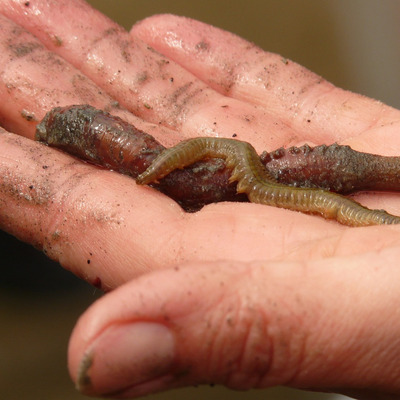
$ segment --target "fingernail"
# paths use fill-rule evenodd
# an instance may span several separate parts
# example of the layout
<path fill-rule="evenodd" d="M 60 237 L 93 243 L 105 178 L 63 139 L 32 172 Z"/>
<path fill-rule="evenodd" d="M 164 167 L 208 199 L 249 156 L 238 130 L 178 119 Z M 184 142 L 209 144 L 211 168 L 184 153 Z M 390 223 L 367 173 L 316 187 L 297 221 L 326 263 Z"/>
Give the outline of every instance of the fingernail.
<path fill-rule="evenodd" d="M 87 394 L 102 394 L 122 391 L 126 388 L 131 388 L 137 385 L 150 382 L 168 374 L 173 364 L 175 351 L 175 343 L 174 336 L 166 326 L 160 324 L 148 322 L 137 322 L 126 325 L 114 325 L 108 328 L 93 342 L 85 353 L 78 369 L 76 386 L 78 390 Z"/>

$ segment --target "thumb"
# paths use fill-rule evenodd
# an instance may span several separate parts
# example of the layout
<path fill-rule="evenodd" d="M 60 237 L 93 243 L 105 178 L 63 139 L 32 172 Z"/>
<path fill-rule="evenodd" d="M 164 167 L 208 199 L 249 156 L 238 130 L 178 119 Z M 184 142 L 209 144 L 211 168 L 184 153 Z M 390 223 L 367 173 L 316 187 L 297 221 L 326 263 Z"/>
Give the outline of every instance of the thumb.
<path fill-rule="evenodd" d="M 218 262 L 205 265 L 193 264 L 185 267 L 151 273 L 128 283 L 105 296 L 88 310 L 80 320 L 72 335 L 69 351 L 69 368 L 79 390 L 87 394 L 130 398 L 182 386 L 205 383 L 217 383 L 236 389 L 261 388 L 278 385 L 327 390 L 349 391 L 353 389 L 366 388 L 379 392 L 395 392 L 399 390 L 395 379 L 400 350 L 398 345 L 399 319 L 393 320 L 390 304 L 398 304 L 400 297 L 398 290 L 390 290 L 399 277 L 388 277 L 390 268 L 383 274 L 374 262 L 373 254 L 364 260 L 354 257 L 301 264 L 297 263 L 238 263 Z M 384 258 L 381 253 L 375 261 L 381 263 Z"/>

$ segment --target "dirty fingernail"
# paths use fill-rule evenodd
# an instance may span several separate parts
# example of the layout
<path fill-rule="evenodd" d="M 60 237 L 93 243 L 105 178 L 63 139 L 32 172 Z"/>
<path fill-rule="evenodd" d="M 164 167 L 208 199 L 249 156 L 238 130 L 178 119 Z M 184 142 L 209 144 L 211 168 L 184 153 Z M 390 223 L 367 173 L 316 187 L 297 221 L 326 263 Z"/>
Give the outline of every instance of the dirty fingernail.
<path fill-rule="evenodd" d="M 144 383 L 148 383 L 168 374 L 174 360 L 175 348 L 175 340 L 173 335 L 167 327 L 160 324 L 148 322 L 136 322 L 128 325 L 114 325 L 108 328 L 93 342 L 85 353 L 78 369 L 76 383 L 78 391 L 89 394 L 97 394 L 117 392 Z"/>

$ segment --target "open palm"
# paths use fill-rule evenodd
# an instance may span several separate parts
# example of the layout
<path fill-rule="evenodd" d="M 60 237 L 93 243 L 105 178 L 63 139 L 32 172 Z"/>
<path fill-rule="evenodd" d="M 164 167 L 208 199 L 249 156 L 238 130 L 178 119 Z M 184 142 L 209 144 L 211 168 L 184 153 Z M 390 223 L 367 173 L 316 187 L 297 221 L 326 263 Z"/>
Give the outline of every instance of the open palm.
<path fill-rule="evenodd" d="M 128 397 L 193 383 L 214 382 L 237 388 L 264 387 L 278 384 L 351 393 L 387 393 L 400 393 L 397 376 L 400 372 L 398 326 L 400 231 L 398 226 L 350 228 L 313 216 L 255 204 L 223 203 L 210 205 L 193 214 L 185 213 L 170 199 L 148 187 L 139 187 L 130 178 L 89 165 L 32 141 L 36 124 L 52 106 L 88 103 L 116 114 L 156 137 L 163 144 L 169 146 L 189 137 L 204 136 L 232 137 L 252 143 L 258 151 L 299 144 L 347 143 L 357 150 L 390 155 L 399 155 L 400 112 L 372 100 L 338 89 L 298 65 L 275 54 L 267 53 L 238 37 L 199 22 L 168 15 L 156 16 L 135 25 L 129 34 L 81 1 L 54 2 L 47 0 L 28 2 L 1 0 L 0 115 L 5 131 L 0 134 L 0 223 L 2 228 L 37 246 L 79 276 L 107 290 L 118 288 L 100 300 L 82 317 L 72 337 L 70 349 L 70 371 L 82 391 L 97 394 L 113 393 Z M 400 216 L 400 197 L 394 194 L 363 194 L 357 198 L 369 208 L 381 208 Z"/>

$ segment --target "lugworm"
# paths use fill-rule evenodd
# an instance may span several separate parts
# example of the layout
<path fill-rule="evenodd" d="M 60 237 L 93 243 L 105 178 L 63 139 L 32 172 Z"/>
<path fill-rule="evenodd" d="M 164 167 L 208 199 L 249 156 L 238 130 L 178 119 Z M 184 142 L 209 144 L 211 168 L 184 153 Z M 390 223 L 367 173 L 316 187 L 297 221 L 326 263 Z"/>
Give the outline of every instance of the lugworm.
<path fill-rule="evenodd" d="M 237 193 L 245 193 L 251 202 L 284 208 L 314 214 L 318 214 L 327 219 L 334 219 L 343 224 L 351 226 L 364 226 L 382 224 L 395 224 L 400 223 L 400 217 L 391 215 L 382 210 L 371 210 L 352 200 L 337 194 L 320 189 L 310 188 L 298 188 L 278 183 L 265 168 L 261 162 L 257 153 L 251 144 L 232 139 L 220 138 L 200 137 L 181 142 L 176 146 L 165 150 L 157 157 L 146 171 L 137 177 L 136 181 L 140 184 L 149 184 L 162 178 L 177 168 L 182 168 L 207 157 L 215 157 L 224 159 L 228 168 L 233 171 L 229 181 L 237 181 Z"/>
<path fill-rule="evenodd" d="M 271 152 L 263 152 L 259 158 L 271 174 L 281 183 L 303 187 L 316 187 L 343 194 L 351 193 L 362 190 L 400 191 L 400 157 L 390 157 L 356 151 L 345 145 L 332 144 L 313 147 L 306 145 L 299 147 L 281 148 Z"/>
<path fill-rule="evenodd" d="M 163 178 L 156 177 L 160 182 L 151 185 L 174 199 L 187 211 L 194 211 L 211 202 L 224 201 L 243 201 L 247 200 L 280 206 L 337 219 L 342 223 L 359 225 L 382 223 L 398 223 L 398 218 L 381 211 L 369 210 L 351 200 L 325 190 L 310 189 L 316 187 L 346 193 L 362 189 L 400 190 L 400 157 L 387 157 L 357 152 L 348 147 L 338 145 L 281 149 L 258 156 L 250 144 L 228 139 L 202 138 L 180 144 L 175 148 L 167 150 L 151 136 L 116 117 L 87 105 L 79 105 L 52 109 L 37 127 L 36 139 L 94 163 L 136 178 L 148 168 L 159 157 L 157 164 L 163 159 L 174 170 Z M 188 163 L 192 163 L 194 159 L 176 162 L 176 157 L 186 157 L 195 148 L 199 153 L 194 158 L 211 157 L 183 169 L 178 169 Z M 266 200 L 262 193 L 264 189 L 273 198 Z M 249 183 L 258 189 L 248 194 Z M 293 185 L 306 188 L 302 190 L 294 190 Z M 223 158 L 229 158 L 228 165 Z M 143 181 L 143 174 L 139 180 Z"/>

